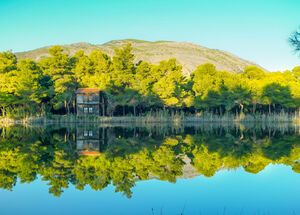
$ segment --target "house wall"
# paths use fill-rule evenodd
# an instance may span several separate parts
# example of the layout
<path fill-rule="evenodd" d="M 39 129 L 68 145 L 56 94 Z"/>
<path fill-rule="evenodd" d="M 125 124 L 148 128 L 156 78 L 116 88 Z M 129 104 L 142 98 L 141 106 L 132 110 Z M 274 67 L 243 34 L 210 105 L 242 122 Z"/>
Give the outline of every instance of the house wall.
<path fill-rule="evenodd" d="M 89 93 L 83 94 L 85 93 L 79 93 L 81 94 L 76 94 L 76 100 L 77 106 L 76 104 L 77 110 L 77 115 L 99 115 L 100 113 L 100 94 L 98 93 Z"/>
<path fill-rule="evenodd" d="M 100 113 L 99 104 L 77 104 L 77 115 L 100 115 Z"/>
<path fill-rule="evenodd" d="M 83 151 L 89 151 L 100 152 L 101 150 L 101 144 L 104 144 L 104 139 L 105 137 L 104 132 L 104 128 L 99 128 L 98 126 L 86 125 L 78 125 L 80 126 L 76 127 L 76 148 L 78 152 Z"/>

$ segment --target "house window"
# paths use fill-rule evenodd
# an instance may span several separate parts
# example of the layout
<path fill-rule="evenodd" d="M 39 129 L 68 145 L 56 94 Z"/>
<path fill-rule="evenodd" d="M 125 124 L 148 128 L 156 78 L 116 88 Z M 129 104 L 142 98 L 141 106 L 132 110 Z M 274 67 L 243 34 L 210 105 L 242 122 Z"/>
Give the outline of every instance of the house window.
<path fill-rule="evenodd" d="M 88 108 L 86 107 L 84 107 L 84 113 L 88 113 Z"/>
<path fill-rule="evenodd" d="M 91 131 L 89 131 L 89 136 L 92 137 L 93 136 L 93 132 Z"/>
<path fill-rule="evenodd" d="M 88 131 L 84 131 L 84 137 L 87 137 L 88 135 Z"/>
<path fill-rule="evenodd" d="M 91 106 L 89 109 L 89 113 L 93 113 L 93 108 Z"/>
<path fill-rule="evenodd" d="M 99 101 L 99 95 L 95 94 L 91 94 L 89 98 L 90 103 L 91 102 L 95 102 Z"/>
<path fill-rule="evenodd" d="M 83 95 L 77 95 L 77 103 L 83 103 Z"/>
<path fill-rule="evenodd" d="M 83 98 L 84 103 L 85 102 L 89 102 L 89 96 L 88 95 L 84 95 Z"/>

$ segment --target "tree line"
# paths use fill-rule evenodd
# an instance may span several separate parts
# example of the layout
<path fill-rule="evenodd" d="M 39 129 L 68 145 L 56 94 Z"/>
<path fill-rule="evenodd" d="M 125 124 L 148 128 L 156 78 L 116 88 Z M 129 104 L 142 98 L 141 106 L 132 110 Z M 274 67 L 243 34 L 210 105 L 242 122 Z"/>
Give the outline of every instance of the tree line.
<path fill-rule="evenodd" d="M 208 63 L 199 66 L 189 75 L 183 75 L 182 66 L 174 59 L 164 60 L 157 64 L 153 64 L 143 61 L 135 63 L 131 43 L 116 49 L 113 58 L 98 50 L 94 50 L 89 54 L 79 51 L 70 57 L 60 46 L 49 47 L 49 55 L 37 61 L 29 59 L 17 59 L 16 55 L 9 51 L 0 53 L 0 115 L 5 116 L 25 116 L 55 114 L 69 114 L 75 112 L 75 92 L 78 87 L 97 88 L 103 91 L 107 100 L 107 107 L 105 115 L 140 115 L 146 112 L 162 110 L 173 111 L 182 111 L 194 114 L 200 112 L 206 111 L 221 115 L 229 112 L 234 113 L 271 113 L 283 111 L 294 112 L 300 107 L 300 67 L 295 67 L 292 71 L 274 72 L 267 72 L 257 66 L 247 66 L 242 73 L 234 73 L 230 71 L 218 71 L 214 65 Z"/>

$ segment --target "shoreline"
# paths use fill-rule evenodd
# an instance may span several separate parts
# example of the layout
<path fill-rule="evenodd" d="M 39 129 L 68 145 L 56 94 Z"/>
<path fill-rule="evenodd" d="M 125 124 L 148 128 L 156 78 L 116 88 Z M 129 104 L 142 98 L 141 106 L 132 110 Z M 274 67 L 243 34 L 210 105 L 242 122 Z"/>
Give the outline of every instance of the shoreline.
<path fill-rule="evenodd" d="M 225 114 L 221 116 L 214 114 L 192 115 L 177 114 L 171 115 L 155 115 L 133 116 L 90 116 L 86 117 L 73 115 L 54 115 L 38 117 L 28 117 L 16 119 L 12 118 L 4 117 L 0 118 L 0 123 L 2 126 L 17 125 L 31 125 L 38 124 L 36 125 L 65 124 L 79 124 L 84 123 L 111 124 L 124 124 L 128 123 L 149 124 L 157 124 L 168 123 L 172 124 L 189 123 L 219 123 L 223 124 L 240 123 L 263 123 L 267 124 L 276 123 L 291 123 L 295 124 L 300 125 L 300 115 L 296 114 L 279 113 L 277 114 L 255 114 L 257 115 L 249 114 L 236 115 L 230 114 Z"/>

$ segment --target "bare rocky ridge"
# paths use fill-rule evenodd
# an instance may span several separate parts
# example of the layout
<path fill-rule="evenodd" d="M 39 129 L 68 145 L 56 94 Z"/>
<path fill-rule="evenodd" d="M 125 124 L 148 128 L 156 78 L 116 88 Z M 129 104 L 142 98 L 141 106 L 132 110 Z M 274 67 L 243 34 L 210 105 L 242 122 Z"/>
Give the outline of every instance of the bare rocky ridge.
<path fill-rule="evenodd" d="M 211 49 L 194 44 L 185 42 L 159 41 L 153 42 L 138 40 L 128 39 L 126 40 L 115 40 L 99 45 L 95 45 L 87 43 L 77 43 L 66 45 L 62 45 L 66 52 L 72 55 L 79 50 L 83 50 L 88 54 L 95 49 L 99 49 L 111 56 L 114 54 L 114 49 L 127 43 L 131 43 L 133 47 L 133 52 L 136 57 L 135 61 L 137 62 L 141 60 L 146 61 L 151 63 L 155 63 L 172 58 L 176 58 L 178 62 L 182 65 L 184 74 L 189 75 L 199 65 L 205 63 L 211 63 L 215 65 L 218 70 L 223 70 L 240 73 L 247 66 L 256 64 L 240 58 L 230 53 L 214 49 Z M 48 47 L 41 48 L 29 51 L 15 53 L 20 58 L 30 58 L 36 60 L 38 60 L 48 55 L 47 51 Z"/>

